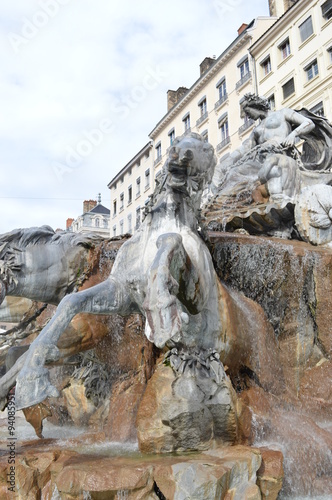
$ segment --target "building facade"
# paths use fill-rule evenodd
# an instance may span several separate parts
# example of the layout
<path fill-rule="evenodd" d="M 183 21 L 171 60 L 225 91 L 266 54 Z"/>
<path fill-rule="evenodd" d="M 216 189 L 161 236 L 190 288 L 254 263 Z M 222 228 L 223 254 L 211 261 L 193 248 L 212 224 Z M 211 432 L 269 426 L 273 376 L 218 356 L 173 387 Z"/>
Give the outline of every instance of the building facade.
<path fill-rule="evenodd" d="M 93 232 L 105 237 L 109 237 L 110 233 L 110 210 L 101 204 L 101 200 L 99 196 L 98 202 L 94 200 L 85 200 L 83 203 L 83 213 L 75 219 L 69 218 L 66 223 L 66 229 L 73 232 L 84 233 Z"/>
<path fill-rule="evenodd" d="M 238 36 L 226 50 L 216 59 L 206 58 L 200 65 L 200 77 L 189 90 L 181 86 L 177 91 L 168 90 L 168 111 L 155 127 L 149 135 L 154 144 L 154 161 L 155 175 L 158 176 L 174 138 L 192 132 L 199 133 L 210 143 L 214 146 L 218 158 L 227 154 L 241 143 L 251 131 L 254 125 L 253 121 L 241 116 L 240 106 L 244 93 L 255 91 L 255 86 L 252 63 L 248 49 L 276 20 L 276 18 L 266 17 L 259 17 L 247 25 L 243 24 L 238 31 Z"/>
<path fill-rule="evenodd" d="M 128 233 L 131 234 L 138 228 L 141 222 L 142 211 L 154 189 L 153 152 L 152 142 L 148 142 L 120 171 L 108 184 L 111 194 L 111 206 L 110 233 L 111 237 Z"/>
<path fill-rule="evenodd" d="M 250 53 L 253 59 L 254 73 L 258 94 L 267 97 L 271 103 L 272 108 L 280 109 L 286 107 L 297 109 L 304 107 L 332 121 L 332 0 L 297 0 L 250 48 Z"/>

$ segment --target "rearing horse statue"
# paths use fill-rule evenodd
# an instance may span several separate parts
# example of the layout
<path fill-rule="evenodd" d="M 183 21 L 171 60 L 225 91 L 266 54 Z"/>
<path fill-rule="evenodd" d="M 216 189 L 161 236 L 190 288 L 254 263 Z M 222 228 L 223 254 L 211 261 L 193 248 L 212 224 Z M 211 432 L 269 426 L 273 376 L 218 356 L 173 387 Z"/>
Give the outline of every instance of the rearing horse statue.
<path fill-rule="evenodd" d="M 220 308 L 218 282 L 210 254 L 197 229 L 201 196 L 206 184 L 211 181 L 216 162 L 213 147 L 207 143 L 196 133 L 174 141 L 163 169 L 163 180 L 155 192 L 148 208 L 148 212 L 139 230 L 120 249 L 109 278 L 102 283 L 80 292 L 67 295 L 62 299 L 54 316 L 31 345 L 25 359 L 24 365 L 17 378 L 16 391 L 16 405 L 18 409 L 37 404 L 49 396 L 58 396 L 58 391 L 50 384 L 48 369 L 43 365 L 58 360 L 60 355 L 57 343 L 62 333 L 75 315 L 81 312 L 96 314 L 119 314 L 125 316 L 135 312 L 142 312 L 147 318 L 145 334 L 158 348 L 169 347 L 208 349 L 220 351 L 222 347 L 222 314 Z"/>

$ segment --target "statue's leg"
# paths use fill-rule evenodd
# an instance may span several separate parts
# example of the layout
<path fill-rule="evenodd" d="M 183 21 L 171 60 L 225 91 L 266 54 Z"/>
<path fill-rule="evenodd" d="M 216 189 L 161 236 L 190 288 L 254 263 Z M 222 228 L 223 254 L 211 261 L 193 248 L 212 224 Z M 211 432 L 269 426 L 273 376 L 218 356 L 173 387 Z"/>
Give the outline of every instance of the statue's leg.
<path fill-rule="evenodd" d="M 146 296 L 143 306 L 145 311 L 148 325 L 146 332 L 149 339 L 159 347 L 163 347 L 170 338 L 177 342 L 182 329 L 189 323 L 188 313 L 196 315 L 200 312 L 202 304 L 202 291 L 199 285 L 199 277 L 197 272 L 184 248 L 181 235 L 177 233 L 165 233 L 158 238 L 157 243 L 158 251 L 149 271 Z"/>
<path fill-rule="evenodd" d="M 15 384 L 17 376 L 21 369 L 23 368 L 25 360 L 27 356 L 27 352 L 25 352 L 15 363 L 5 374 L 0 380 L 0 411 L 3 411 L 6 405 L 7 401 L 7 395 L 10 390 Z"/>
<path fill-rule="evenodd" d="M 58 397 L 58 391 L 49 383 L 49 371 L 44 365 L 58 360 L 60 355 L 57 343 L 62 333 L 75 315 L 81 312 L 96 314 L 111 314 L 115 313 L 124 314 L 129 313 L 130 303 L 129 294 L 125 292 L 123 285 L 111 277 L 105 281 L 89 289 L 73 294 L 67 295 L 60 303 L 54 316 L 31 345 L 25 359 L 23 368 L 17 377 L 16 390 L 16 408 L 21 409 L 39 403 L 49 396 Z"/>

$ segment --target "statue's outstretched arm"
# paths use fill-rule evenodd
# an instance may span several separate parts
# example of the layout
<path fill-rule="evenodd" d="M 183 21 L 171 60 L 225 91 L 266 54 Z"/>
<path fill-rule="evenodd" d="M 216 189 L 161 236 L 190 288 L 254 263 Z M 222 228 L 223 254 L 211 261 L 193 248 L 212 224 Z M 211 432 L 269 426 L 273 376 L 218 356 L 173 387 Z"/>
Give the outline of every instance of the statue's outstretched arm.
<path fill-rule="evenodd" d="M 316 127 L 312 120 L 289 108 L 285 108 L 283 111 L 286 120 L 294 127 L 292 131 L 286 138 L 283 142 L 283 146 L 292 146 L 295 144 L 297 137 L 301 137 L 305 136 L 311 132 Z"/>

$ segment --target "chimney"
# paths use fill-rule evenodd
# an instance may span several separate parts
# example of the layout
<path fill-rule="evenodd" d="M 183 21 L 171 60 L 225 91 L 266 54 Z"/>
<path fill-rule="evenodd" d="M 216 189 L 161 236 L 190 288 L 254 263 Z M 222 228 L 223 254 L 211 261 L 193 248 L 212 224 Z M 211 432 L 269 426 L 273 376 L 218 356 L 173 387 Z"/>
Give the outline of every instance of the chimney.
<path fill-rule="evenodd" d="M 238 35 L 241 35 L 246 28 L 247 28 L 248 24 L 244 23 L 239 27 L 240 28 L 236 31 L 238 31 Z"/>
<path fill-rule="evenodd" d="M 183 87 L 179 87 L 176 91 L 172 90 L 168 90 L 167 93 L 167 111 L 169 111 L 187 92 L 189 88 Z"/>
<path fill-rule="evenodd" d="M 91 210 L 97 205 L 97 202 L 94 200 L 85 200 L 83 203 L 83 213 L 89 212 Z"/>
<path fill-rule="evenodd" d="M 269 8 L 270 16 L 276 17 L 280 17 L 291 7 L 299 0 L 269 0 Z"/>
<path fill-rule="evenodd" d="M 66 230 L 69 230 L 71 226 L 74 221 L 74 219 L 72 218 L 68 218 L 66 221 Z"/>
<path fill-rule="evenodd" d="M 215 59 L 208 57 L 207 57 L 201 62 L 200 67 L 200 77 L 203 74 L 214 64 L 215 60 Z"/>

